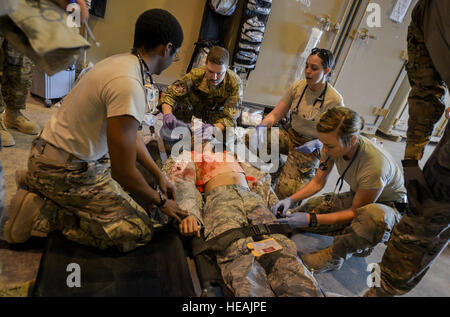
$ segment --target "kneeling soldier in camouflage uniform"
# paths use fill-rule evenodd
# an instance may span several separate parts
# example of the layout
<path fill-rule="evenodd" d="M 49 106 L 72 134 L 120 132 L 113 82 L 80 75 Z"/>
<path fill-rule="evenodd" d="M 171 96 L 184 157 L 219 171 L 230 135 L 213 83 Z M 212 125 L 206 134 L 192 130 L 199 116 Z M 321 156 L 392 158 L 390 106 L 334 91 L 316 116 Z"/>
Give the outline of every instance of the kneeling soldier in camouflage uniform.
<path fill-rule="evenodd" d="M 364 125 L 364 121 L 355 111 L 342 107 L 337 107 L 329 110 L 322 115 L 317 126 L 318 136 L 323 145 L 323 152 L 329 158 L 322 157 L 322 162 L 316 175 L 308 184 L 295 194 L 279 202 L 272 207 L 272 212 L 277 215 L 280 211 L 285 218 L 277 219 L 281 223 L 285 223 L 294 228 L 305 228 L 307 232 L 335 235 L 333 245 L 326 249 L 310 254 L 303 254 L 301 258 L 307 267 L 318 272 L 322 272 L 340 268 L 346 259 L 354 255 L 366 256 L 379 242 L 388 242 L 392 228 L 400 219 L 400 209 L 405 208 L 406 194 L 401 171 L 389 154 L 379 148 L 366 138 L 359 134 Z M 310 199 L 304 204 L 288 213 L 288 209 L 296 202 L 302 201 L 320 191 L 324 186 L 328 176 L 335 164 L 341 177 L 336 185 L 340 192 L 344 180 L 350 185 L 351 191 L 343 194 L 330 193 L 323 196 Z"/>
<path fill-rule="evenodd" d="M 190 210 L 190 216 L 185 218 L 180 225 L 180 231 L 185 235 L 200 235 L 200 226 L 203 225 L 206 243 L 210 243 L 221 271 L 223 280 L 235 296 L 242 297 L 257 296 L 261 297 L 280 296 L 322 296 L 317 283 L 311 274 L 299 260 L 294 242 L 281 233 L 262 233 L 259 239 L 244 235 L 233 239 L 231 243 L 225 245 L 216 238 L 231 231 L 258 225 L 271 225 L 276 224 L 276 220 L 267 207 L 260 196 L 250 191 L 244 172 L 234 156 L 220 152 L 214 153 L 207 149 L 201 154 L 194 152 L 194 162 L 190 162 L 190 157 L 184 158 L 176 163 L 168 162 L 164 169 L 169 178 L 176 183 L 177 202 L 184 208 Z M 256 257 L 247 246 L 249 242 L 272 238 L 281 246 L 282 250 Z M 205 195 L 205 203 L 204 208 L 201 195 L 195 184 L 202 183 Z M 218 249 L 217 245 L 224 245 Z"/>
<path fill-rule="evenodd" d="M 210 51 L 207 57 L 206 65 L 202 67 L 196 68 L 169 86 L 166 92 L 161 99 L 160 103 L 164 117 L 164 128 L 171 130 L 175 129 L 177 125 L 177 119 L 190 124 L 193 115 L 204 122 L 202 128 L 204 137 L 203 140 L 209 139 L 214 127 L 223 131 L 228 127 L 233 127 L 237 125 L 236 121 L 239 115 L 239 107 L 242 102 L 242 83 L 239 77 L 232 71 L 228 69 L 229 61 L 229 54 L 227 50 L 221 47 L 215 46 Z"/>
<path fill-rule="evenodd" d="M 171 64 L 183 40 L 183 32 L 177 20 L 167 11 L 155 9 L 144 12 L 139 18 L 136 24 L 134 48 L 132 52 L 109 57 L 96 65 L 84 76 L 65 99 L 64 104 L 51 118 L 38 138 L 33 142 L 28 165 L 28 171 L 22 180 L 22 185 L 29 190 L 20 189 L 14 198 L 4 232 L 6 240 L 12 243 L 24 242 L 30 235 L 43 236 L 54 230 L 59 230 L 70 240 L 99 248 L 116 247 L 125 252 L 148 243 L 151 239 L 153 230 L 151 221 L 146 211 L 135 202 L 126 191 L 145 202 L 150 209 L 152 204 L 157 205 L 162 212 L 181 221 L 180 217 L 187 215 L 174 201 L 174 188 L 166 179 L 151 158 L 141 138 L 137 133 L 139 126 L 144 119 L 146 104 L 146 96 L 144 86 L 153 74 L 159 74 Z M 142 175 L 136 168 L 136 160 L 158 179 L 160 193 L 151 188 Z"/>

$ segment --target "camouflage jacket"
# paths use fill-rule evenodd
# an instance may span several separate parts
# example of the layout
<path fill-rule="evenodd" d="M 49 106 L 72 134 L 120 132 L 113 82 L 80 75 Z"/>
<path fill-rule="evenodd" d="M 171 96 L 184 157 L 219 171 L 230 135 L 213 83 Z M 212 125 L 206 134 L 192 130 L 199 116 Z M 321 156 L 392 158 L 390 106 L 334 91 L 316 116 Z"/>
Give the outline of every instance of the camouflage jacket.
<path fill-rule="evenodd" d="M 200 67 L 193 70 L 169 86 L 166 92 L 162 97 L 160 101 L 160 106 L 165 103 L 171 106 L 173 110 L 173 114 L 180 120 L 186 122 L 190 122 L 193 116 L 202 119 L 204 122 L 212 124 L 220 123 L 226 127 L 236 126 L 236 122 L 239 115 L 239 108 L 242 103 L 242 83 L 239 77 L 233 71 L 228 70 L 222 83 L 216 87 L 212 87 L 206 79 L 206 67 Z"/>

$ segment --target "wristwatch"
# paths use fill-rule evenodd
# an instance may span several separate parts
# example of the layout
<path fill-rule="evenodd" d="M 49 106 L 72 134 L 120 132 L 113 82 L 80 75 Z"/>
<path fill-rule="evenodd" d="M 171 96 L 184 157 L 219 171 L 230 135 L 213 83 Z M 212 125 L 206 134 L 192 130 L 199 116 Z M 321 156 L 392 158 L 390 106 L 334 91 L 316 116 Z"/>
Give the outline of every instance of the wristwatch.
<path fill-rule="evenodd" d="M 317 215 L 314 213 L 309 213 L 310 216 L 309 227 L 316 227 L 317 225 Z"/>
<path fill-rule="evenodd" d="M 160 199 L 160 203 L 158 204 L 154 204 L 159 208 L 160 208 L 164 206 L 167 200 L 168 199 L 163 198 L 162 193 L 158 191 Z"/>

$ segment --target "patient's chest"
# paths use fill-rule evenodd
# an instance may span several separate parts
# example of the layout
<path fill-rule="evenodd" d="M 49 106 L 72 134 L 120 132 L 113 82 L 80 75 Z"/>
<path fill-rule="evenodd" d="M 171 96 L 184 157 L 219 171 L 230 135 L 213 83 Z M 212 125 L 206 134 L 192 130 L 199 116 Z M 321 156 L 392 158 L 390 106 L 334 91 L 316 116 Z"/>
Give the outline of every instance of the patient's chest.
<path fill-rule="evenodd" d="M 233 172 L 240 173 L 244 173 L 238 162 L 236 160 L 233 155 L 225 153 L 204 153 L 202 157 L 198 155 L 195 163 L 197 167 L 197 182 L 205 184 L 210 180 L 215 177 L 221 174 Z"/>

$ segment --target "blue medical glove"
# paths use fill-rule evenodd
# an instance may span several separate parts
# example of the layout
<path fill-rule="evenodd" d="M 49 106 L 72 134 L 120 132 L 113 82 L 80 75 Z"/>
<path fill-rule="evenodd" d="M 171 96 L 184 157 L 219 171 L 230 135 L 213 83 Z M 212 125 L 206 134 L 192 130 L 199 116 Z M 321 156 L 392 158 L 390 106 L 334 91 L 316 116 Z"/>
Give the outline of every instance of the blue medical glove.
<path fill-rule="evenodd" d="M 259 124 L 261 125 L 256 126 L 254 133 L 251 135 L 250 140 L 250 148 L 252 148 L 256 150 L 258 150 L 261 144 L 264 142 L 264 138 L 266 134 L 267 130 L 267 126 L 263 124 Z"/>
<path fill-rule="evenodd" d="M 276 218 L 278 215 L 278 211 L 280 211 L 281 216 L 285 216 L 288 209 L 289 209 L 294 205 L 294 201 L 289 197 L 279 201 L 273 206 L 271 210 L 272 212 L 275 216 Z"/>
<path fill-rule="evenodd" d="M 308 227 L 309 226 L 309 222 L 307 217 L 307 213 L 303 212 L 294 212 L 294 213 L 287 215 L 286 218 L 280 218 L 276 220 L 281 224 L 288 224 L 292 229 Z"/>
<path fill-rule="evenodd" d="M 297 151 L 299 151 L 305 154 L 310 154 L 314 152 L 315 150 L 319 150 L 322 148 L 322 144 L 319 139 L 316 139 L 312 140 L 299 147 L 297 147 Z"/>
<path fill-rule="evenodd" d="M 163 126 L 167 127 L 168 129 L 172 130 L 176 128 L 177 120 L 175 116 L 171 113 L 167 114 L 166 113 L 163 117 Z"/>

